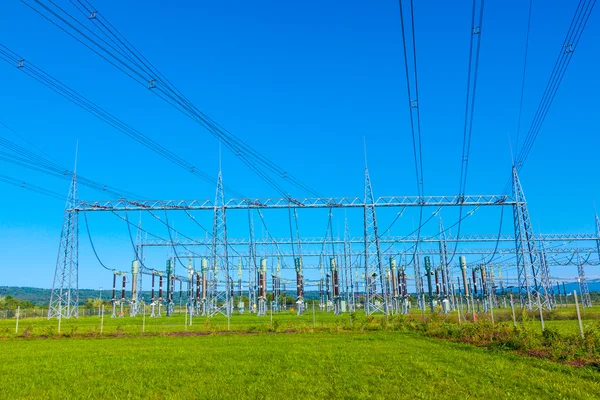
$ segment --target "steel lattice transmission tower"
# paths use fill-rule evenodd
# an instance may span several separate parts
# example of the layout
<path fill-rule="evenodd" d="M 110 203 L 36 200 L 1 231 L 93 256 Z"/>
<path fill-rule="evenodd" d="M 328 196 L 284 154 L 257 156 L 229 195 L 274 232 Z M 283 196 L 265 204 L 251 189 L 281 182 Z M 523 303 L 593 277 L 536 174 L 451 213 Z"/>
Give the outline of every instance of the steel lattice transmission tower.
<path fill-rule="evenodd" d="M 365 168 L 365 189 L 364 212 L 365 275 L 365 314 L 369 315 L 374 312 L 383 311 L 387 316 L 388 310 L 388 304 L 387 287 L 385 280 L 385 272 L 383 267 L 380 246 L 376 216 L 375 203 L 368 168 Z M 380 293 L 376 290 L 379 285 Z"/>
<path fill-rule="evenodd" d="M 554 294 L 554 290 L 550 282 L 550 270 L 546 252 L 546 248 L 543 239 L 540 243 L 539 253 L 540 257 L 540 266 L 542 285 L 546 292 L 548 296 L 548 300 L 550 303 L 550 307 L 552 308 L 556 307 L 556 304 Z"/>
<path fill-rule="evenodd" d="M 440 261 L 440 265 L 442 276 L 442 290 L 444 297 L 446 297 L 450 303 L 452 308 L 454 308 L 454 296 L 451 295 L 451 291 L 449 285 L 450 280 L 448 264 L 448 254 L 446 238 L 445 232 L 442 220 L 440 216 L 439 223 L 440 238 L 439 245 Z"/>
<path fill-rule="evenodd" d="M 219 313 L 230 316 L 232 303 L 231 305 L 230 287 L 232 283 L 229 274 L 229 264 L 227 240 L 226 215 L 225 207 L 224 190 L 221 171 L 219 170 L 217 181 L 217 187 L 214 208 L 213 237 L 212 255 L 213 269 L 213 280 L 211 290 L 211 298 L 209 302 L 209 315 L 215 315 Z M 218 286 L 218 281 L 219 269 L 221 269 L 224 279 L 225 285 L 222 292 Z"/>
<path fill-rule="evenodd" d="M 578 283 L 582 306 L 586 307 L 590 307 L 592 305 L 588 286 L 584 268 L 584 263 L 581 261 L 579 252 L 577 252 Z"/>
<path fill-rule="evenodd" d="M 596 234 L 597 238 L 596 242 L 597 246 L 599 261 L 600 259 L 600 220 L 597 214 L 595 215 L 596 229 Z"/>
<path fill-rule="evenodd" d="M 53 318 L 63 318 L 78 317 L 78 305 L 79 301 L 78 280 L 78 212 L 73 210 L 77 201 L 77 180 L 75 171 L 73 175 L 65 208 L 62 227 L 59 247 L 48 313 L 48 319 Z"/>
<path fill-rule="evenodd" d="M 548 274 L 546 269 L 541 270 L 531 222 L 528 211 L 526 199 L 517 172 L 516 165 L 512 169 L 513 198 L 515 202 L 513 206 L 513 213 L 515 234 L 516 254 L 516 260 L 518 276 L 518 289 L 521 306 L 531 310 L 536 299 L 532 299 L 532 291 L 538 296 L 541 307 L 550 308 L 552 303 L 548 295 L 548 289 L 545 285 L 549 283 L 549 277 L 542 277 L 541 274 Z"/>

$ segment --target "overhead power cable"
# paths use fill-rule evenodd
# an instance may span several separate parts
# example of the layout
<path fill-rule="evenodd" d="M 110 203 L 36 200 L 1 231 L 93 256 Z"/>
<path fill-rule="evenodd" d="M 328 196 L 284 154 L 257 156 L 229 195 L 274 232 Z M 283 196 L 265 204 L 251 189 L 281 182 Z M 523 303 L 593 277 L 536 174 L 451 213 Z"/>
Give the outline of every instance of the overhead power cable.
<path fill-rule="evenodd" d="M 167 149 L 152 139 L 129 125 L 58 80 L 14 52 L 0 43 L 0 59 L 18 68 L 18 69 L 75 104 L 86 111 L 105 122 L 109 125 L 125 134 L 169 161 L 175 164 L 212 185 L 216 185 L 216 179 L 211 176 L 173 152 Z M 229 193 L 239 197 L 244 197 L 240 193 L 225 185 L 224 186 Z"/>
<path fill-rule="evenodd" d="M 316 197 L 320 197 L 317 192 L 290 174 L 213 120 L 199 109 L 186 97 L 156 68 L 102 15 L 87 1 L 70 1 L 75 7 L 95 29 L 91 29 L 66 10 L 52 1 L 30 0 L 22 0 L 22 2 L 135 81 L 199 124 L 222 143 L 245 164 L 268 184 L 286 197 L 291 197 L 275 179 L 282 179 L 299 189 Z"/>
<path fill-rule="evenodd" d="M 26 181 L 19 180 L 3 174 L 0 174 L 0 181 L 40 194 L 54 198 L 63 201 L 67 200 L 65 196 L 51 190 L 46 189 L 42 187 L 25 182 Z"/>
<path fill-rule="evenodd" d="M 405 72 L 405 76 L 407 88 L 407 97 L 409 109 L 414 161 L 416 181 L 417 185 L 417 193 L 420 199 L 424 196 L 423 168 L 421 130 L 419 97 L 418 82 L 417 51 L 415 35 L 414 13 L 413 0 L 408 1 L 410 9 L 410 18 L 406 26 L 404 16 L 404 5 L 402 0 L 399 0 L 399 12 L 401 27 Z M 423 207 L 421 206 L 419 210 L 419 225 L 417 229 L 417 242 L 413 256 L 413 260 L 418 250 L 418 244 L 421 231 L 423 215 Z M 406 39 L 409 34 L 411 39 Z M 408 55 L 411 53 L 412 57 Z"/>
<path fill-rule="evenodd" d="M 460 236 L 462 221 L 463 208 L 462 204 L 466 192 L 466 188 L 473 127 L 478 73 L 484 10 L 484 0 L 473 0 L 471 19 L 471 29 L 466 92 L 466 99 L 464 121 L 460 180 L 458 200 L 461 204 L 459 207 L 459 215 L 457 232 L 457 236 Z M 458 242 L 456 242 L 448 264 L 450 264 L 454 258 L 457 250 Z"/>
<path fill-rule="evenodd" d="M 571 60 L 586 27 L 596 2 L 596 0 L 580 0 L 560 50 L 554 66 L 537 109 L 522 145 L 517 154 L 514 164 L 518 172 L 521 170 L 533 147 L 559 88 L 570 64 Z M 507 193 L 511 187 L 511 179 L 509 178 L 502 192 Z"/>
<path fill-rule="evenodd" d="M 49 159 L 39 155 L 7 139 L 0 136 L 0 146 L 9 150 L 11 152 L 0 151 L 0 160 L 24 167 L 39 172 L 71 181 L 74 172 L 55 162 Z M 130 198 L 141 198 L 139 195 L 91 180 L 77 174 L 78 183 L 82 185 L 117 198 L 129 197 Z"/>

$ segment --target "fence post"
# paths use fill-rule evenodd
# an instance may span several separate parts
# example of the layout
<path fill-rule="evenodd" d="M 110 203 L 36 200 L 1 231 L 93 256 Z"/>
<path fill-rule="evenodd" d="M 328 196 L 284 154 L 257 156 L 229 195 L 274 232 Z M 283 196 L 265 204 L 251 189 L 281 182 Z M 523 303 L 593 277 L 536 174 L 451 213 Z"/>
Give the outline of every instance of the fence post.
<path fill-rule="evenodd" d="M 492 325 L 494 325 L 494 321 L 493 306 L 493 300 L 491 294 L 489 295 L 490 311 Z"/>
<path fill-rule="evenodd" d="M 517 327 L 516 320 L 514 305 L 513 296 L 511 292 L 510 294 L 510 302 L 512 313 L 513 323 L 515 328 Z"/>
<path fill-rule="evenodd" d="M 582 339 L 584 339 L 584 333 L 581 318 L 579 307 L 576 290 L 573 291 L 574 297 L 574 298 L 577 314 L 580 331 Z"/>
<path fill-rule="evenodd" d="M 537 296 L 537 300 L 540 316 L 542 328 L 542 332 L 544 332 L 545 328 L 543 316 L 543 313 L 540 298 L 540 294 L 539 292 Z"/>
<path fill-rule="evenodd" d="M 17 309 L 16 320 L 16 326 L 15 333 L 18 334 L 18 329 L 20 313 L 20 307 L 19 305 Z"/>
<path fill-rule="evenodd" d="M 102 305 L 101 310 L 101 321 L 100 334 L 104 333 L 103 332 L 103 328 L 104 314 L 104 305 Z"/>

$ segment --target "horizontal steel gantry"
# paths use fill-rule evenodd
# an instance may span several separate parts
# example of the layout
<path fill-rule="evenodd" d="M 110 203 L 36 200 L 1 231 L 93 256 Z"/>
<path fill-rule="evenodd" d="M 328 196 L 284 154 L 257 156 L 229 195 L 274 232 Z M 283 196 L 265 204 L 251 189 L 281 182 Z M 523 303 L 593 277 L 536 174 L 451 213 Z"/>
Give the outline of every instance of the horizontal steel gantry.
<path fill-rule="evenodd" d="M 306 237 L 299 239 L 301 240 L 282 237 L 260 238 L 255 238 L 252 243 L 256 245 L 321 245 L 325 243 L 329 245 L 334 244 L 364 244 L 364 238 L 359 236 L 346 239 L 339 237 Z M 508 242 L 514 243 L 515 239 L 513 235 L 505 234 L 499 236 L 495 235 L 475 235 L 453 236 L 446 236 L 445 242 L 456 243 Z M 177 239 L 173 240 L 154 238 L 148 238 L 140 245 L 145 246 L 157 246 L 157 247 L 174 245 L 181 246 L 201 246 L 212 245 L 212 238 L 195 240 L 185 239 Z M 536 241 L 555 242 L 595 241 L 599 240 L 598 236 L 591 234 L 540 234 L 535 237 Z M 388 244 L 396 243 L 438 243 L 443 240 L 438 236 L 381 236 L 379 239 L 380 243 Z M 249 238 L 227 238 L 227 244 L 231 246 L 246 246 L 250 244 Z"/>
<path fill-rule="evenodd" d="M 377 207 L 414 207 L 479 206 L 510 206 L 518 204 L 512 198 L 506 195 L 475 195 L 473 196 L 393 196 L 377 198 L 373 204 L 368 204 L 362 199 L 358 197 L 324 198 L 254 198 L 232 199 L 225 202 L 223 208 L 228 209 L 284 209 L 296 207 L 301 208 L 362 208 L 373 205 Z M 212 200 L 136 200 L 120 199 L 118 200 L 84 201 L 77 201 L 74 206 L 66 211 L 135 211 L 146 210 L 150 211 L 173 210 L 214 210 L 216 206 Z"/>

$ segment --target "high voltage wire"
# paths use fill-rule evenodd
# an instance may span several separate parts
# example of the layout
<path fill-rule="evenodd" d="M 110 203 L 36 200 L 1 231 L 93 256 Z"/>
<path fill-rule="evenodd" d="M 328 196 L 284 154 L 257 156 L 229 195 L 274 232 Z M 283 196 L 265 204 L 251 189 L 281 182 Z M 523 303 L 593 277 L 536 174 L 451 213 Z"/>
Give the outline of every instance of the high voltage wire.
<path fill-rule="evenodd" d="M 46 189 L 42 187 L 25 182 L 6 175 L 0 174 L 0 181 L 28 190 L 63 201 L 67 201 L 65 196 L 51 190 Z"/>
<path fill-rule="evenodd" d="M 518 119 L 517 124 L 517 128 L 516 143 L 515 148 L 518 149 L 519 143 L 521 124 L 522 112 L 524 95 L 524 91 L 526 75 L 528 54 L 529 42 L 531 24 L 531 20 L 533 0 L 530 0 L 529 7 L 527 28 L 524 57 L 523 68 L 520 97 Z"/>
<path fill-rule="evenodd" d="M 274 174 L 288 182 L 297 188 L 314 196 L 319 197 L 318 193 L 291 175 L 217 123 L 201 111 L 188 99 L 166 78 L 107 20 L 100 15 L 88 1 L 71 1 L 75 8 L 94 24 L 97 30 L 102 36 L 90 29 L 80 22 L 71 14 L 51 1 L 44 2 L 39 0 L 30 1 L 22 0 L 22 2 L 131 78 L 140 84 L 150 89 L 153 93 L 202 126 L 223 143 L 245 164 L 268 184 L 286 197 L 291 197 L 275 180 L 270 174 Z"/>
<path fill-rule="evenodd" d="M 166 148 L 94 103 L 85 97 L 50 75 L 5 46 L 0 43 L 0 58 L 9 64 L 15 66 L 21 71 L 67 99 L 91 114 L 107 123 L 107 124 L 120 131 L 161 156 L 212 185 L 216 185 L 216 178 L 212 177 L 181 157 Z M 243 197 L 240 193 L 226 186 L 225 187 L 229 193 L 233 194 L 239 197 Z"/>
<path fill-rule="evenodd" d="M 471 20 L 471 29 L 468 68 L 466 94 L 466 99 L 464 121 L 462 153 L 459 192 L 458 196 L 461 204 L 465 194 L 468 172 L 469 159 L 471 146 L 472 132 L 474 115 L 479 64 L 480 49 L 484 10 L 484 0 L 473 0 Z M 457 236 L 460 236 L 463 209 L 462 204 L 459 208 L 459 216 L 457 232 Z M 452 262 L 456 254 L 458 243 L 455 243 L 448 265 Z"/>
<path fill-rule="evenodd" d="M 33 170 L 61 178 L 70 180 L 74 174 L 74 172 L 63 166 L 49 157 L 48 155 L 42 156 L 31 151 L 5 138 L 0 136 L 0 146 L 9 150 L 9 152 L 0 151 L 0 160 L 8 162 Z M 127 196 L 134 197 L 140 197 L 130 192 L 106 185 L 78 175 L 78 181 L 83 185 L 118 198 Z M 0 124 L 19 136 L 22 137 L 4 123 L 0 122 Z M 31 142 L 27 142 L 34 146 Z"/>
<path fill-rule="evenodd" d="M 409 58 L 407 40 L 407 30 L 405 26 L 403 1 L 399 0 L 399 12 L 401 27 L 403 49 L 405 72 L 405 76 L 407 87 L 407 97 L 409 109 L 414 161 L 418 196 L 421 197 L 424 195 L 423 168 L 422 147 L 418 82 L 417 53 L 415 34 L 414 12 L 413 1 L 409 0 L 410 10 L 409 30 L 411 35 L 410 45 L 412 46 L 412 57 Z M 423 207 L 419 208 L 419 219 L 417 231 L 417 243 L 413 256 L 413 260 L 416 255 L 418 248 L 418 243 L 422 228 L 427 222 L 423 223 Z M 410 84 L 414 79 L 414 85 Z"/>
<path fill-rule="evenodd" d="M 596 0 L 580 0 L 560 50 L 556 61 L 537 109 L 522 146 L 514 162 L 515 167 L 520 171 L 528 157 L 535 142 L 566 72 L 593 10 Z M 503 191 L 505 194 L 511 188 L 511 182 L 509 178 Z"/>
<path fill-rule="evenodd" d="M 468 173 L 468 167 L 471 144 L 476 95 L 479 61 L 484 10 L 484 0 L 473 0 L 471 26 L 470 45 L 469 54 L 466 99 L 464 122 L 460 180 L 459 193 L 460 198 L 464 197 Z M 479 8 L 479 12 L 477 14 L 477 8 Z"/>

